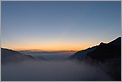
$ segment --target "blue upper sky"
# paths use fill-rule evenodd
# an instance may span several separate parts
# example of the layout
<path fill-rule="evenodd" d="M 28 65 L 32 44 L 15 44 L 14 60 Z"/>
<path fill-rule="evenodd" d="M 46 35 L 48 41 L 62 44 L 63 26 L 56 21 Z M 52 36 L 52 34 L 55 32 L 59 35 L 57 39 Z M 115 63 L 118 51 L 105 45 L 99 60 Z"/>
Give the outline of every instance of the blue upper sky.
<path fill-rule="evenodd" d="M 102 41 L 104 42 L 108 42 L 116 38 L 121 35 L 121 2 L 119 1 L 67 1 L 17 1 L 2 1 L 1 4 L 1 14 L 2 20 L 1 18 L 2 26 L 2 47 L 4 47 L 14 49 L 31 49 L 52 50 L 79 50 L 98 44 Z"/>

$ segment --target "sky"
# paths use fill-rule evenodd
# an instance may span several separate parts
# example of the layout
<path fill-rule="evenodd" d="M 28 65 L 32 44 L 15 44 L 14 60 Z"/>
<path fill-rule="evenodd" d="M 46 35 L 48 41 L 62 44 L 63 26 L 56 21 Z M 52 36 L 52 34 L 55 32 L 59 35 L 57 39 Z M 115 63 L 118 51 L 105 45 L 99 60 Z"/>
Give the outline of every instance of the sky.
<path fill-rule="evenodd" d="M 120 36 L 121 36 L 121 1 L 70 1 L 2 1 L 1 4 L 1 34 L 1 45 L 3 48 L 7 48 L 17 50 L 37 49 L 42 50 L 72 50 L 80 50 L 97 45 L 101 42 L 109 42 L 115 39 Z"/>

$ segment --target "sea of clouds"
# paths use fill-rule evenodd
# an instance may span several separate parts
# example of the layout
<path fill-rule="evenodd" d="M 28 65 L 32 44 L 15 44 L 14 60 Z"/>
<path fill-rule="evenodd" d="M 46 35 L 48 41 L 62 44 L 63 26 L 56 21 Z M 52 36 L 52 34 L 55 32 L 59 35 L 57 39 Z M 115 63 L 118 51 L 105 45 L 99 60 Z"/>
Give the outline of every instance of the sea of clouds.
<path fill-rule="evenodd" d="M 2 64 L 1 67 L 1 80 L 4 81 L 109 81 L 113 79 L 103 71 L 100 67 L 91 65 L 84 62 L 73 61 L 69 60 L 62 60 L 58 61 L 58 60 L 53 61 L 49 61 L 41 60 L 43 61 L 37 60 L 35 61 L 24 61 L 16 63 L 12 63 Z"/>

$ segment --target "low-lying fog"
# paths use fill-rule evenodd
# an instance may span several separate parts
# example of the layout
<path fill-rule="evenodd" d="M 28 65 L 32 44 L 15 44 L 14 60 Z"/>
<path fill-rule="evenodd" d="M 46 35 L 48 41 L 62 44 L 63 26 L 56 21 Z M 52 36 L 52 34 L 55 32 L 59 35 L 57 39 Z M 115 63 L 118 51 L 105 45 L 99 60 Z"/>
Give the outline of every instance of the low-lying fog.
<path fill-rule="evenodd" d="M 77 51 L 59 51 L 47 52 L 41 51 L 43 52 L 39 51 L 41 52 L 37 51 L 39 52 L 33 51 L 19 51 L 24 54 L 33 56 L 35 59 L 40 60 L 64 60 L 68 58 L 68 57 L 72 55 Z"/>
<path fill-rule="evenodd" d="M 86 62 L 82 62 L 67 60 L 54 60 L 56 61 L 52 60 L 50 61 L 40 60 L 42 61 L 38 60 L 34 60 L 36 61 L 24 61 L 16 63 L 12 63 L 2 64 L 1 69 L 1 80 L 4 81 L 103 81 L 112 80 L 101 68 L 84 63 Z M 58 57 L 59 59 L 59 56 Z"/>

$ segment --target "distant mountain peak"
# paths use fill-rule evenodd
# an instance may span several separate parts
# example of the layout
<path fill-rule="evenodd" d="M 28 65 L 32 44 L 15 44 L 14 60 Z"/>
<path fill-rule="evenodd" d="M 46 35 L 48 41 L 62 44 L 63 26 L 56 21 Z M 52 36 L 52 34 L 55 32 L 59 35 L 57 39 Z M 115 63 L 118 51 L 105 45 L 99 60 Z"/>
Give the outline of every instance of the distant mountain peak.
<path fill-rule="evenodd" d="M 95 50 L 99 47 L 103 47 L 108 46 L 108 44 L 110 44 L 109 47 L 111 44 L 117 46 L 117 47 L 121 47 L 121 37 L 118 37 L 118 38 L 108 43 L 100 42 L 100 44 L 96 46 L 90 47 L 92 48 L 87 48 L 87 49 L 76 52 L 72 57 L 71 55 L 72 60 L 73 58 L 80 59 L 81 59 L 89 53 Z M 105 45 L 106 46 L 104 46 L 104 45 Z"/>
<path fill-rule="evenodd" d="M 101 42 L 100 45 L 105 45 L 106 43 Z"/>

